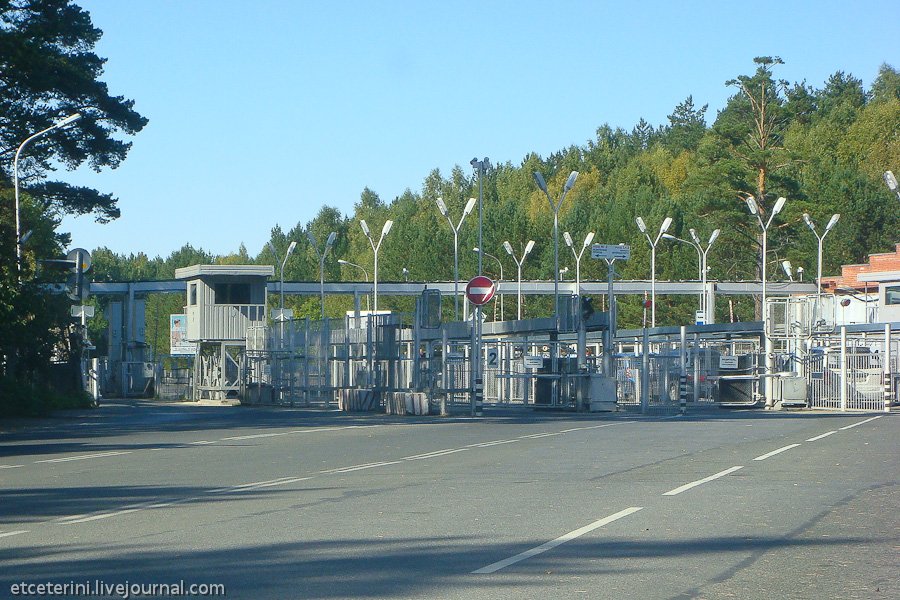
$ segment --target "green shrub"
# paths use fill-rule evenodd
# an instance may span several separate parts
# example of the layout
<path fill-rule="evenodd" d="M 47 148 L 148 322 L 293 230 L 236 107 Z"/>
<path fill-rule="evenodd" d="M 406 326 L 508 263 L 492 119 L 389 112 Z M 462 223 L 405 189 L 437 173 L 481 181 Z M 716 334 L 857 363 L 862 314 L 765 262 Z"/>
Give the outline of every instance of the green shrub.
<path fill-rule="evenodd" d="M 0 417 L 38 417 L 47 415 L 54 410 L 84 408 L 92 407 L 90 395 L 82 391 L 61 392 L 42 384 L 29 384 L 7 377 L 0 379 Z"/>

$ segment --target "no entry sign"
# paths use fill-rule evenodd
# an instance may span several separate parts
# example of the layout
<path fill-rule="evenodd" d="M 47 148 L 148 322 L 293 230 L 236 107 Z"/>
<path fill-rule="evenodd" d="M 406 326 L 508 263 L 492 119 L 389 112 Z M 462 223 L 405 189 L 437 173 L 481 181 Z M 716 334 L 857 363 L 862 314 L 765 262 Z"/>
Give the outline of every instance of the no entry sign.
<path fill-rule="evenodd" d="M 489 278 L 485 276 L 477 276 L 468 282 L 465 290 L 467 299 L 475 305 L 478 306 L 484 305 L 492 299 L 496 290 L 494 282 Z"/>

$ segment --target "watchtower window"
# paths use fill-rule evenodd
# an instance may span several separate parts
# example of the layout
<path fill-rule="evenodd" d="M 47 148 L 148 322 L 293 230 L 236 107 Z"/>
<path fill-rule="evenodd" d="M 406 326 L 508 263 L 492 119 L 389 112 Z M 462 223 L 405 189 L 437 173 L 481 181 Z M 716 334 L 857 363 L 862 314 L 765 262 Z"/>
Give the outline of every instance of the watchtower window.
<path fill-rule="evenodd" d="M 197 284 L 192 282 L 189 286 L 189 297 L 188 304 L 191 306 L 197 306 Z"/>
<path fill-rule="evenodd" d="M 217 283 L 214 288 L 215 298 L 215 304 L 251 304 L 251 298 L 250 285 L 245 283 Z"/>
<path fill-rule="evenodd" d="M 900 286 L 885 287 L 885 305 L 900 305 Z"/>

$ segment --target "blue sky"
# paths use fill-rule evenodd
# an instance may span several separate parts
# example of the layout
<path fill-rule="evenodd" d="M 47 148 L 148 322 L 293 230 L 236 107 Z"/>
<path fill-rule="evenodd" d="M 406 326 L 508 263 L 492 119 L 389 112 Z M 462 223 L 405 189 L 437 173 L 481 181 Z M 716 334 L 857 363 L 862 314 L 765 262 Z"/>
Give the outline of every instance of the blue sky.
<path fill-rule="evenodd" d="M 95 51 L 108 60 L 104 77 L 112 93 L 135 100 L 136 109 L 151 120 L 118 170 L 60 172 L 57 178 L 117 195 L 123 217 L 107 225 L 94 224 L 92 217 L 66 218 L 61 229 L 72 233 L 74 246 L 166 257 L 186 243 L 220 254 L 232 252 L 243 242 L 252 256 L 259 252 L 276 224 L 286 230 L 312 219 L 325 203 L 349 215 L 366 186 L 388 203 L 407 188 L 417 192 L 429 172 L 437 167 L 444 174 L 476 157 L 518 165 L 530 151 L 545 156 L 574 144 L 583 146 L 604 122 L 630 130 L 642 117 L 655 126 L 666 123 L 675 106 L 691 94 L 696 105 L 709 104 L 708 123 L 733 92 L 723 82 L 754 70 L 753 56 L 778 55 L 787 63 L 776 70 L 776 77 L 820 87 L 835 70 L 851 73 L 869 86 L 883 61 L 900 68 L 899 14 L 895 0 L 832 1 L 555 1 L 269 0 L 79 0 L 104 34 Z"/>

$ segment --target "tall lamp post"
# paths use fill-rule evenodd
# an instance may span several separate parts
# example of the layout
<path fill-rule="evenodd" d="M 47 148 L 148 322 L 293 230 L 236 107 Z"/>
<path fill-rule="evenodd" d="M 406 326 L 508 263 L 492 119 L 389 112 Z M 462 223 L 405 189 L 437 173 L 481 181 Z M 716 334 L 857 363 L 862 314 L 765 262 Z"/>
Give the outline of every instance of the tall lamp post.
<path fill-rule="evenodd" d="M 484 252 L 483 254 L 488 257 L 494 259 L 497 263 L 499 267 L 499 273 L 498 290 L 499 288 L 499 283 L 504 280 L 503 271 L 503 267 L 502 263 L 499 258 L 491 254 Z M 500 309 L 501 321 L 504 321 L 503 294 L 499 294 L 500 300 Z M 473 252 L 480 253 L 480 248 L 478 247 L 473 248 Z"/>
<path fill-rule="evenodd" d="M 333 231 L 329 234 L 323 251 L 320 253 L 314 236 L 311 231 L 307 231 L 307 236 L 311 245 L 315 252 L 319 263 L 320 283 L 320 293 L 321 319 L 324 320 L 325 316 L 325 311 L 324 302 L 325 298 L 324 291 L 324 262 L 327 255 L 334 243 L 337 233 Z"/>
<path fill-rule="evenodd" d="M 898 185 L 898 182 L 892 171 L 889 170 L 884 172 L 883 179 L 888 188 L 897 195 L 898 199 L 900 199 L 900 185 Z"/>
<path fill-rule="evenodd" d="M 295 241 L 291 241 L 286 251 L 283 259 L 280 263 L 280 275 L 279 286 L 280 302 L 279 307 L 283 312 L 284 306 L 284 292 L 283 288 L 284 284 L 284 271 L 287 260 L 296 248 L 297 242 Z M 275 257 L 278 261 L 278 254 L 274 246 L 271 241 L 265 243 Z"/>
<path fill-rule="evenodd" d="M 81 118 L 81 114 L 77 112 L 58 121 L 51 126 L 36 133 L 25 139 L 19 146 L 14 157 L 14 187 L 15 209 L 16 245 L 17 272 L 21 274 L 21 254 L 22 250 L 19 191 L 18 163 L 22 151 L 29 142 L 51 131 L 68 125 L 76 121 Z"/>
<path fill-rule="evenodd" d="M 696 250 L 698 258 L 698 282 L 700 282 L 703 288 L 704 269 L 703 258 L 703 253 L 700 245 L 692 241 L 686 240 L 667 233 L 664 233 L 661 238 L 671 241 L 679 242 L 690 246 Z M 704 311 L 704 296 L 701 290 L 699 301 L 699 310 Z"/>
<path fill-rule="evenodd" d="M 439 197 L 436 202 L 440 212 L 447 220 L 453 232 L 454 240 L 454 319 L 459 321 L 459 275 L 458 252 L 458 234 L 465 217 L 471 212 L 474 207 L 476 202 L 476 198 L 470 198 L 466 204 L 459 222 L 455 226 L 449 215 L 447 207 L 443 200 Z M 482 271 L 479 267 L 479 273 Z"/>
<path fill-rule="evenodd" d="M 821 310 L 821 298 L 822 286 L 821 282 L 823 263 L 823 245 L 824 239 L 828 233 L 836 224 L 840 217 L 839 213 L 833 214 L 821 236 L 818 233 L 815 226 L 808 213 L 804 213 L 803 216 L 804 221 L 817 238 L 818 245 L 817 264 L 817 292 L 813 318 L 814 326 L 818 324 Z"/>
<path fill-rule="evenodd" d="M 343 259 L 339 259 L 338 264 L 354 267 L 360 270 L 364 273 L 366 283 L 370 282 L 369 281 L 369 275 L 367 270 L 363 267 L 357 264 L 347 261 Z M 370 310 L 369 298 L 369 294 L 366 294 L 366 306 L 367 310 Z"/>
<path fill-rule="evenodd" d="M 821 283 L 823 259 L 823 245 L 824 239 L 837 223 L 840 217 L 839 213 L 833 214 L 826 226 L 824 232 L 819 236 L 815 225 L 808 213 L 803 213 L 803 220 L 817 238 L 818 244 L 817 267 L 817 305 L 820 299 L 822 287 Z"/>
<path fill-rule="evenodd" d="M 534 240 L 529 240 L 525 248 L 521 259 L 516 258 L 512 247 L 509 241 L 505 241 L 503 245 L 508 254 L 512 257 L 517 267 L 517 278 L 518 282 L 517 293 L 517 320 L 522 320 L 522 264 L 527 256 L 533 248 L 535 243 Z"/>
<path fill-rule="evenodd" d="M 764 224 L 757 202 L 753 196 L 746 197 L 746 203 L 751 214 L 756 217 L 762 231 L 762 247 L 761 251 L 762 255 L 761 272 L 762 298 L 762 314 L 764 322 L 765 320 L 765 306 L 767 286 L 767 231 L 776 215 L 780 213 L 783 208 L 787 200 L 783 197 L 779 197 L 773 207 L 768 220 Z"/>
<path fill-rule="evenodd" d="M 479 161 L 476 157 L 470 161 L 470 165 L 475 169 L 478 174 L 479 187 L 478 204 L 478 248 L 483 249 L 483 241 L 482 237 L 483 225 L 483 180 L 485 172 L 491 168 L 491 164 L 487 157 Z M 482 253 L 478 253 L 478 275 L 483 275 L 483 260 Z"/>
<path fill-rule="evenodd" d="M 371 245 L 374 253 L 374 269 L 373 282 L 374 310 L 377 315 L 378 307 L 378 293 L 377 289 L 378 279 L 378 253 L 382 242 L 390 230 L 393 224 L 393 220 L 387 220 L 384 225 L 377 243 L 371 237 L 369 228 L 365 220 L 361 220 L 360 225 Z"/>
<path fill-rule="evenodd" d="M 578 175 L 578 171 L 572 171 L 567 179 L 560 197 L 558 201 L 554 201 L 550 195 L 545 181 L 541 173 L 536 171 L 532 174 L 538 186 L 547 198 L 554 215 L 554 226 L 553 230 L 554 240 L 554 314 L 558 327 L 559 319 L 559 307 L 558 303 L 559 281 L 559 234 L 558 216 L 560 207 L 566 196 L 574 185 Z"/>
<path fill-rule="evenodd" d="M 711 234 L 705 249 L 703 247 L 700 239 L 695 229 L 691 228 L 689 232 L 693 241 L 702 254 L 701 277 L 702 294 L 701 301 L 701 309 L 703 312 L 704 323 L 715 322 L 714 315 L 710 318 L 707 296 L 707 276 L 708 272 L 707 259 L 708 253 L 714 243 L 721 233 L 721 229 L 715 229 Z"/>
<path fill-rule="evenodd" d="M 639 229 L 645 236 L 651 247 L 651 327 L 655 327 L 656 303 L 655 296 L 655 292 L 656 272 L 655 274 L 656 262 L 655 256 L 656 252 L 656 246 L 663 235 L 668 229 L 672 222 L 672 217 L 667 217 L 663 220 L 656 238 L 652 239 L 648 233 L 646 225 L 641 216 L 637 216 L 635 221 Z"/>
<path fill-rule="evenodd" d="M 572 251 L 576 261 L 576 295 L 580 296 L 580 261 L 585 250 L 591 243 L 595 235 L 595 232 L 589 232 L 586 236 L 583 242 L 582 248 L 578 251 L 575 250 L 573 240 L 569 232 L 567 230 L 564 234 L 564 239 L 566 244 Z"/>
<path fill-rule="evenodd" d="M 783 197 L 779 197 L 776 202 L 767 221 L 763 222 L 757 202 L 753 196 L 746 197 L 746 203 L 751 214 L 756 217 L 762 231 L 761 266 L 761 284 L 762 288 L 761 305 L 761 314 L 763 322 L 763 333 L 765 352 L 765 369 L 763 385 L 765 392 L 765 406 L 771 409 L 774 405 L 772 376 L 774 369 L 774 346 L 766 326 L 767 317 L 766 312 L 767 256 L 767 231 L 774 218 L 782 210 L 787 200 Z"/>

